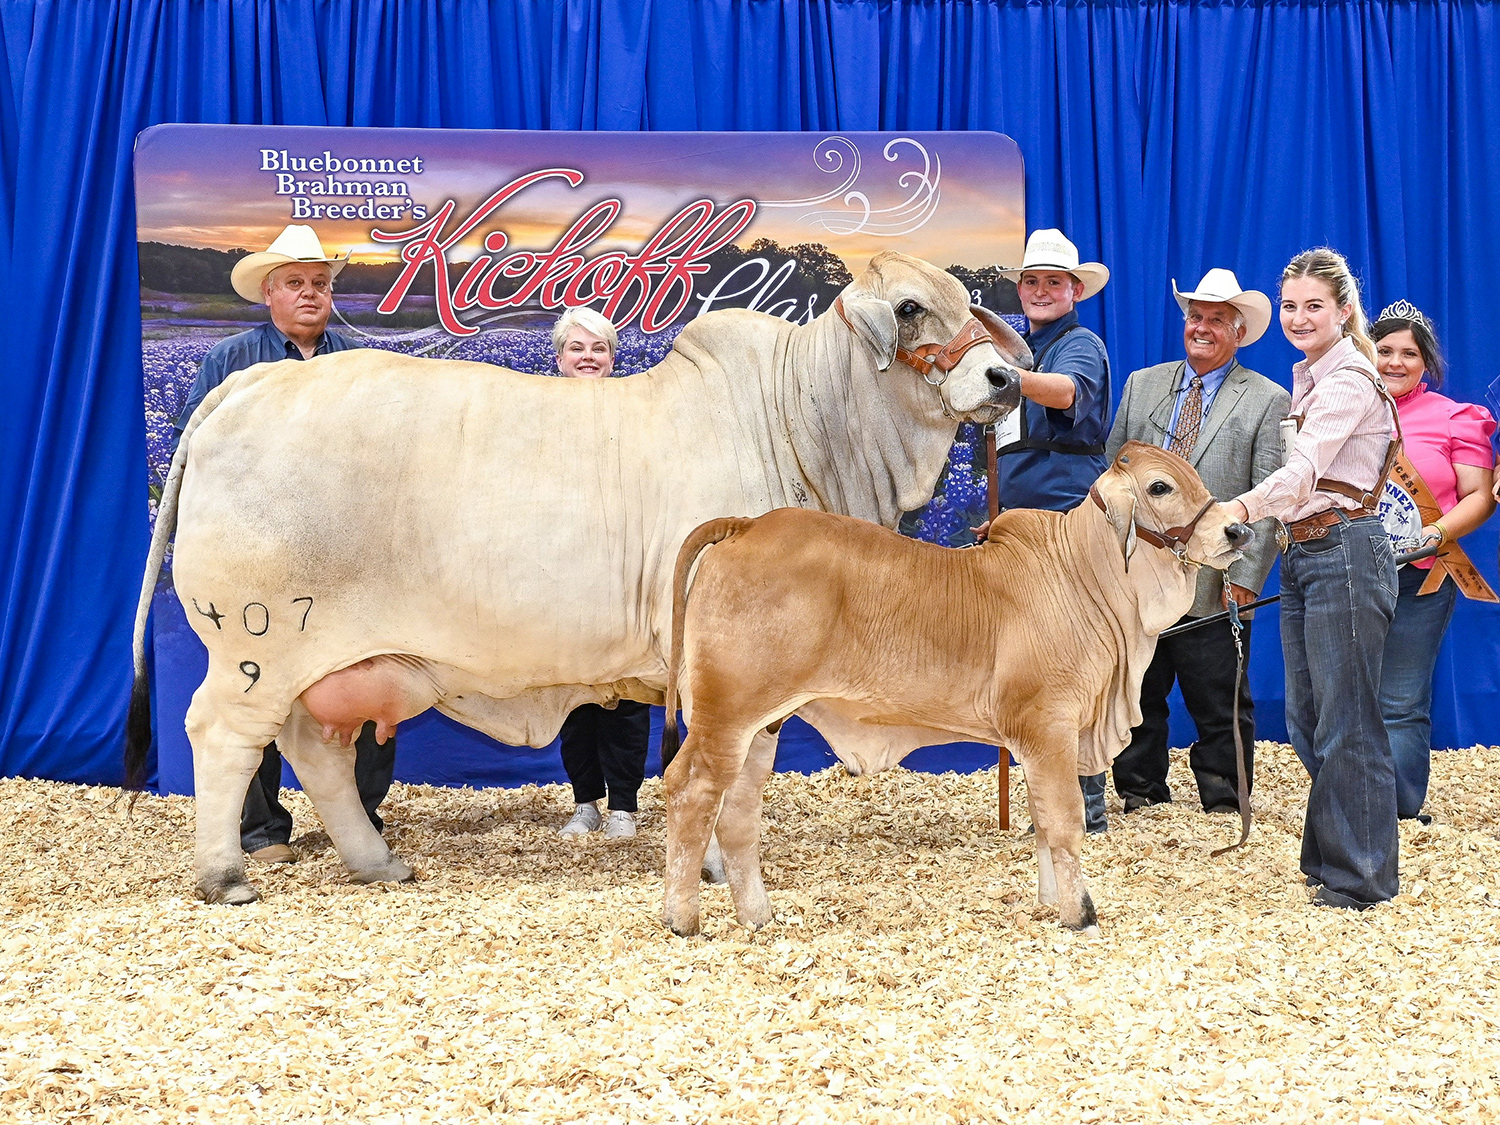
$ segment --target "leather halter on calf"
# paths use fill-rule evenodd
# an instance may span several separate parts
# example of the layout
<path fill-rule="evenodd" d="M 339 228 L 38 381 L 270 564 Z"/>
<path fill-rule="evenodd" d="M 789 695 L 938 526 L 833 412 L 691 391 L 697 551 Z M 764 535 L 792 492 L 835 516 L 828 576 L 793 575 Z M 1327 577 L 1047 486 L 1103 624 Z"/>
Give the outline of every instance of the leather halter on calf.
<path fill-rule="evenodd" d="M 1241 821 L 1241 835 L 1236 843 L 1213 851 L 1211 855 L 1215 858 L 1244 845 L 1248 839 L 1252 820 L 1248 776 L 1241 730 L 1239 695 L 1244 672 L 1245 652 L 1242 636 L 1243 625 L 1239 616 L 1240 608 L 1229 593 L 1230 581 L 1226 570 L 1224 577 L 1226 603 L 1231 607 L 1224 614 L 1216 616 L 1229 618 L 1236 652 L 1236 671 L 1232 710 L 1232 728 L 1237 770 L 1237 800 Z M 1200 519 L 1217 502 L 1211 497 L 1187 524 L 1157 532 L 1134 520 L 1137 537 L 1155 547 L 1169 550 L 1180 562 L 1189 562 L 1184 551 Z M 1090 497 L 1107 517 L 1108 509 L 1096 486 L 1090 486 Z M 1168 635 L 1180 628 L 1176 626 L 1160 635 Z"/>
<path fill-rule="evenodd" d="M 998 344 L 977 317 L 971 316 L 945 346 L 932 343 L 921 345 L 912 351 L 898 345 L 894 358 L 918 372 L 930 385 L 941 386 L 946 380 L 947 375 L 959 362 L 965 352 L 976 345 L 988 342 L 998 348 Z M 856 331 L 845 312 L 841 296 L 836 298 L 832 306 L 851 331 Z M 934 380 L 930 374 L 935 366 L 943 374 Z"/>
<path fill-rule="evenodd" d="M 1211 497 L 1187 524 L 1169 528 L 1161 533 L 1134 520 L 1137 537 L 1152 546 L 1168 550 L 1180 560 L 1185 560 L 1185 549 L 1203 515 L 1217 502 Z M 1095 486 L 1090 486 L 1089 495 L 1098 507 L 1107 514 L 1108 510 L 1106 503 Z"/>

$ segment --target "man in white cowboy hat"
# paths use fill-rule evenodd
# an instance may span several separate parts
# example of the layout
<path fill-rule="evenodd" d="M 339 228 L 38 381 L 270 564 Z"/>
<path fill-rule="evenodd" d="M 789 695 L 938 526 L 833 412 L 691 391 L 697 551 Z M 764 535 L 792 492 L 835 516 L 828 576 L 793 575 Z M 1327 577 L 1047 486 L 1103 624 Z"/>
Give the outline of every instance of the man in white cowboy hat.
<path fill-rule="evenodd" d="M 348 259 L 327 257 L 313 227 L 295 224 L 287 226 L 264 252 L 250 254 L 236 262 L 229 279 L 237 295 L 254 304 L 267 304 L 271 322 L 217 342 L 206 355 L 176 424 L 178 438 L 202 399 L 232 373 L 258 363 L 286 359 L 305 359 L 354 347 L 346 338 L 326 329 L 332 309 L 333 281 Z"/>
<path fill-rule="evenodd" d="M 1129 439 L 1160 445 L 1189 460 L 1215 498 L 1231 498 L 1257 485 L 1281 465 L 1280 423 L 1291 407 L 1288 391 L 1237 361 L 1237 350 L 1259 339 L 1271 321 L 1272 305 L 1265 293 L 1243 290 L 1231 270 L 1215 268 L 1190 293 L 1171 288 L 1184 316 L 1184 358 L 1131 373 L 1105 449 L 1111 460 Z M 1230 624 L 1226 619 L 1160 640 L 1141 687 L 1142 722 L 1113 766 L 1114 783 L 1127 811 L 1172 800 L 1168 784 L 1168 694 L 1176 680 L 1199 733 L 1189 755 L 1203 809 L 1237 813 L 1237 770 L 1233 731 L 1236 653 Z M 1276 556 L 1271 519 L 1255 525 L 1256 539 L 1228 571 L 1229 591 L 1240 606 L 1255 600 Z M 1183 621 L 1212 615 L 1225 607 L 1223 577 L 1204 568 L 1199 577 L 1196 600 Z M 1253 701 L 1244 682 L 1239 687 L 1241 733 L 1248 772 L 1253 768 Z M 1246 620 L 1243 644 L 1248 647 L 1250 622 Z"/>
<path fill-rule="evenodd" d="M 315 356 L 351 349 L 355 344 L 326 327 L 332 310 L 333 281 L 348 259 L 328 256 L 311 226 L 288 225 L 265 252 L 249 254 L 236 263 L 229 278 L 236 293 L 249 302 L 267 304 L 271 321 L 218 342 L 206 354 L 176 425 L 178 439 L 202 399 L 232 373 L 262 362 L 311 359 Z M 241 820 L 241 845 L 251 858 L 265 862 L 293 862 L 297 856 L 289 844 L 293 818 L 279 802 L 282 763 L 274 741 L 265 750 L 261 767 L 249 786 Z M 384 828 L 377 810 L 388 791 L 394 774 L 395 738 L 380 746 L 374 739 L 374 723 L 366 723 L 356 742 L 355 780 L 366 812 L 377 831 Z"/>
<path fill-rule="evenodd" d="M 1080 262 L 1077 247 L 1057 229 L 1047 228 L 1029 235 L 1020 267 L 999 272 L 1015 284 L 1030 329 L 1025 335 L 1034 356 L 1034 370 L 1021 372 L 1021 438 L 997 450 L 999 498 L 1003 507 L 1067 511 L 1085 500 L 1090 487 L 1107 466 L 1104 451 L 1110 401 L 1109 364 L 1103 340 L 1080 324 L 1075 305 L 1104 289 L 1110 271 L 1099 262 Z M 1085 823 L 1088 833 L 1107 831 L 1104 774 L 1080 779 L 1085 798 Z"/>

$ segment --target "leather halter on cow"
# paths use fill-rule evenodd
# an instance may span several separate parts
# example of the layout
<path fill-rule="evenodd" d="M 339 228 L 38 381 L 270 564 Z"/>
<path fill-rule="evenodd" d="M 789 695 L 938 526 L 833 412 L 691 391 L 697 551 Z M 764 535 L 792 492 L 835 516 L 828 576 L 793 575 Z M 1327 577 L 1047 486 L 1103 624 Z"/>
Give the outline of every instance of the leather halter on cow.
<path fill-rule="evenodd" d="M 957 365 L 968 350 L 981 343 L 989 343 L 999 349 L 999 343 L 976 315 L 969 318 L 950 341 L 943 345 L 932 343 L 921 345 L 912 351 L 897 345 L 895 359 L 914 369 L 932 386 L 941 386 L 946 380 L 947 374 Z M 850 331 L 856 331 L 844 309 L 842 296 L 835 298 L 833 307 Z M 937 379 L 932 378 L 931 372 L 935 367 L 943 374 Z"/>

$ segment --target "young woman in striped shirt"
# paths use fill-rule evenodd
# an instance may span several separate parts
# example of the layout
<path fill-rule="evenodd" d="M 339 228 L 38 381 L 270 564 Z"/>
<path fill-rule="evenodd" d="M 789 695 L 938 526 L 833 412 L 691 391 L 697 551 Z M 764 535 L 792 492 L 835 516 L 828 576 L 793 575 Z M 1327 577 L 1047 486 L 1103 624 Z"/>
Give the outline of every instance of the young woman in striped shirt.
<path fill-rule="evenodd" d="M 1306 356 L 1293 367 L 1292 413 L 1300 428 L 1286 465 L 1236 500 L 1247 523 L 1273 515 L 1283 521 L 1281 628 L 1285 667 L 1287 724 L 1291 743 L 1311 776 L 1300 865 L 1319 905 L 1360 909 L 1391 898 L 1398 892 L 1397 804 L 1392 754 L 1379 702 L 1384 644 L 1397 601 L 1397 576 L 1391 544 L 1375 512 L 1391 456 L 1394 409 L 1380 384 L 1357 284 L 1344 258 L 1330 249 L 1315 249 L 1296 256 L 1282 272 L 1279 319 L 1288 340 Z"/>

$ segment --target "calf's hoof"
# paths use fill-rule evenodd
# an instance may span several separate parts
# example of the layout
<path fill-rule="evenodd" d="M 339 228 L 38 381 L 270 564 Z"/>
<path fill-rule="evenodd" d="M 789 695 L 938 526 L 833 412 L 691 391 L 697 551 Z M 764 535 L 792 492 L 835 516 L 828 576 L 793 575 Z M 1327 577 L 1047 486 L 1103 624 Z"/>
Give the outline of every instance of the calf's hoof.
<path fill-rule="evenodd" d="M 360 884 L 368 884 L 380 882 L 403 883 L 415 881 L 415 873 L 411 867 L 393 855 L 384 866 L 353 872 L 351 872 L 351 881 Z"/>
<path fill-rule="evenodd" d="M 252 886 L 241 877 L 237 879 L 218 878 L 200 880 L 194 889 L 197 898 L 209 904 L 245 905 L 257 901 L 259 896 Z"/>
<path fill-rule="evenodd" d="M 737 919 L 741 925 L 749 929 L 753 932 L 758 932 L 768 925 L 772 919 L 770 915 L 761 916 L 758 915 L 749 917 L 741 916 Z"/>
<path fill-rule="evenodd" d="M 663 915 L 663 921 L 667 928 L 676 936 L 685 938 L 698 935 L 700 931 L 700 920 L 697 912 L 666 910 Z"/>
<path fill-rule="evenodd" d="M 762 893 L 757 896 L 747 896 L 748 901 L 738 906 L 736 912 L 738 923 L 753 930 L 759 930 L 772 920 L 773 914 L 769 897 Z"/>

